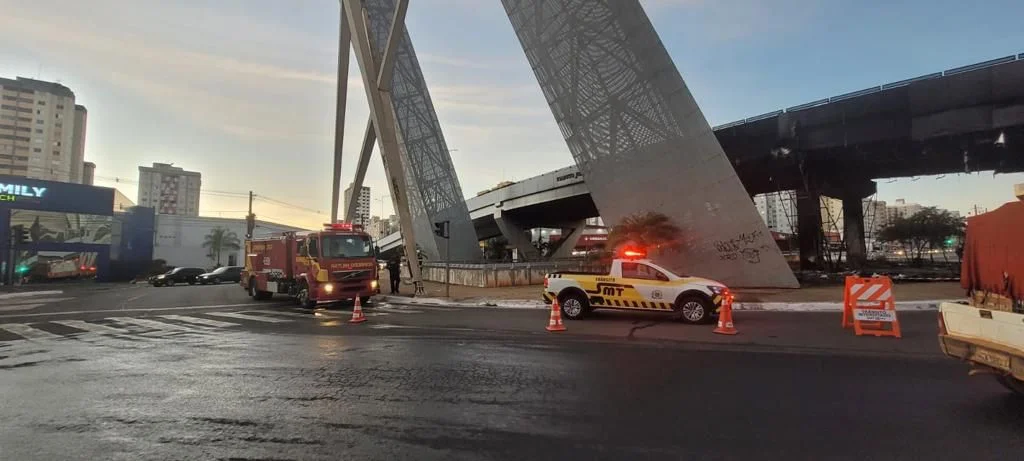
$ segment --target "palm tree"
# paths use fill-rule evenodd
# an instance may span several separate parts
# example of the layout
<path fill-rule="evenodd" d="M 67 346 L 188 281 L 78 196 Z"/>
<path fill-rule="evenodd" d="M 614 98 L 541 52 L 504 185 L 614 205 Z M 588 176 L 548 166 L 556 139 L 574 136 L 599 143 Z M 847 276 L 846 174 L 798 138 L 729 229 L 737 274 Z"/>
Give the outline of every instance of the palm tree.
<path fill-rule="evenodd" d="M 236 251 L 241 249 L 241 243 L 236 233 L 228 229 L 221 227 L 215 227 L 205 237 L 202 246 L 209 249 L 211 258 L 215 257 L 218 267 L 221 263 L 221 255 L 223 250 Z"/>
<path fill-rule="evenodd" d="M 661 249 L 674 250 L 681 248 L 681 229 L 672 222 L 666 215 L 655 212 L 641 212 L 626 217 L 611 229 L 606 247 L 614 251 L 620 246 L 629 243 L 639 246 L 644 249 L 653 250 Z"/>

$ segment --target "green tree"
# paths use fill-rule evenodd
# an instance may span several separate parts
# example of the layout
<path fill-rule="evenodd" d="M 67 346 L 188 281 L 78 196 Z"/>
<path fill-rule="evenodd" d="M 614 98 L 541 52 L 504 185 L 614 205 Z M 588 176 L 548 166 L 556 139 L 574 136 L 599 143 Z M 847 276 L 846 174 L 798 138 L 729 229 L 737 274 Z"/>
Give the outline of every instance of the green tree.
<path fill-rule="evenodd" d="M 681 237 L 682 231 L 664 214 L 649 211 L 634 214 L 623 218 L 610 232 L 606 246 L 613 251 L 624 244 L 631 243 L 649 250 L 678 250 L 682 247 Z"/>
<path fill-rule="evenodd" d="M 928 207 L 909 217 L 898 217 L 879 231 L 879 239 L 884 242 L 892 242 L 901 245 L 906 256 L 911 259 L 913 263 L 920 264 L 925 251 L 930 249 L 943 250 L 943 255 L 948 245 L 947 241 L 951 238 L 957 238 L 963 235 L 965 225 L 963 219 L 952 215 L 949 211 Z"/>
<path fill-rule="evenodd" d="M 236 233 L 228 229 L 221 227 L 215 227 L 205 237 L 202 246 L 210 251 L 209 257 L 216 260 L 218 267 L 221 263 L 221 255 L 224 250 L 235 251 L 241 249 L 241 243 Z"/>
<path fill-rule="evenodd" d="M 500 236 L 486 240 L 484 244 L 484 256 L 486 260 L 495 260 L 499 261 L 504 260 L 507 252 L 508 240 Z"/>

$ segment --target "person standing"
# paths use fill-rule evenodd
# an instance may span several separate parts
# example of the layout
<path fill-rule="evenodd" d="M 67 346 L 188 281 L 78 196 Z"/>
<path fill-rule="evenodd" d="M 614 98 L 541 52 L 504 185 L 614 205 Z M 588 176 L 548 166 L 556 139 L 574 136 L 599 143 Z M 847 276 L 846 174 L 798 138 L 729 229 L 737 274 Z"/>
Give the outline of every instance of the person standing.
<path fill-rule="evenodd" d="M 390 294 L 399 294 L 399 290 L 401 266 L 398 258 L 391 258 L 386 265 L 388 271 L 390 284 Z"/>

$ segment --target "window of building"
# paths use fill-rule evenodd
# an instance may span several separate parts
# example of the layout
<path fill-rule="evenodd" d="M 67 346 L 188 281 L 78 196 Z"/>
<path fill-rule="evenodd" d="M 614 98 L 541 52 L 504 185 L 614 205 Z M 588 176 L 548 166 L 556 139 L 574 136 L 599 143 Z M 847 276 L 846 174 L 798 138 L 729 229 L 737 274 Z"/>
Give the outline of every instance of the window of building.
<path fill-rule="evenodd" d="M 35 133 L 37 134 L 41 134 L 45 131 L 42 129 L 37 128 L 36 130 L 35 128 Z"/>
<path fill-rule="evenodd" d="M 57 110 L 62 110 L 64 109 L 64 105 L 58 104 L 56 107 Z"/>
<path fill-rule="evenodd" d="M 39 153 L 41 152 L 41 148 L 33 148 L 33 152 Z"/>
<path fill-rule="evenodd" d="M 52 152 L 54 156 L 60 156 L 60 151 L 56 150 L 55 150 Z"/>
<path fill-rule="evenodd" d="M 36 112 L 37 115 L 41 115 L 41 110 L 37 109 Z"/>
<path fill-rule="evenodd" d="M 41 106 L 45 106 L 46 105 L 46 101 L 40 100 L 41 101 L 37 101 L 37 104 Z"/>
<path fill-rule="evenodd" d="M 45 123 L 44 120 L 38 119 L 36 119 L 35 123 L 38 125 L 43 125 Z"/>
<path fill-rule="evenodd" d="M 62 128 L 62 122 L 56 122 L 55 124 L 55 128 Z"/>
<path fill-rule="evenodd" d="M 55 116 L 56 119 L 60 119 L 61 118 L 60 113 L 56 113 Z"/>

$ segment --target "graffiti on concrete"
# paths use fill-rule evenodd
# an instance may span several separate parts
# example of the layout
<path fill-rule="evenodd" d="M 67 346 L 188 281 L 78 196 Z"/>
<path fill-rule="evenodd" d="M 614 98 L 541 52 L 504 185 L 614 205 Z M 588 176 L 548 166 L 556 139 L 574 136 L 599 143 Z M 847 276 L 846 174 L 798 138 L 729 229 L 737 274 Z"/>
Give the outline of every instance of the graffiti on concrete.
<path fill-rule="evenodd" d="M 762 231 L 754 231 L 752 232 L 742 233 L 731 239 L 725 240 L 719 240 L 714 243 L 715 248 L 721 260 L 742 260 L 752 264 L 757 264 L 761 262 L 761 250 L 771 248 L 766 244 L 759 244 L 764 235 Z"/>

